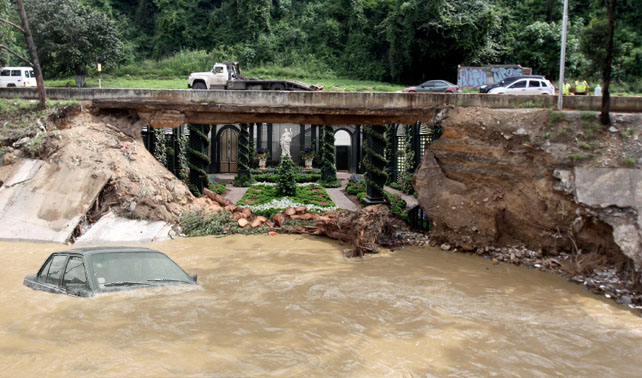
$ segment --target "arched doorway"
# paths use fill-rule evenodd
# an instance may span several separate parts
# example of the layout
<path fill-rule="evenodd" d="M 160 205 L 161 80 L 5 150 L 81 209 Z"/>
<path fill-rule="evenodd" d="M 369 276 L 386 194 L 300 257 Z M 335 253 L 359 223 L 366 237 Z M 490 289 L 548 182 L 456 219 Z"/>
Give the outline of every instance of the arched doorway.
<path fill-rule="evenodd" d="M 346 171 L 350 170 L 351 165 L 352 161 L 352 133 L 345 129 L 338 129 L 335 133 L 335 158 L 336 164 L 335 164 L 337 171 Z"/>
<path fill-rule="evenodd" d="M 238 139 L 239 131 L 235 126 L 227 125 L 220 129 L 218 133 L 217 142 L 219 154 L 219 173 L 236 173 L 238 170 Z"/>

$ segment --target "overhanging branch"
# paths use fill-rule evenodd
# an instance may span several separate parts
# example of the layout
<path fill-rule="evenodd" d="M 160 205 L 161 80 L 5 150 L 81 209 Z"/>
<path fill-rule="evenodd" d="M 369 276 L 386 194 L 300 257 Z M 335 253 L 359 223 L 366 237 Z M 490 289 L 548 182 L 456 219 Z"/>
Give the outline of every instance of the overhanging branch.
<path fill-rule="evenodd" d="M 29 66 L 33 67 L 33 64 L 28 60 L 17 53 L 13 51 L 4 45 L 2 44 L 0 44 L 0 49 L 3 49 L 7 51 L 19 59 L 23 61 L 29 65 Z"/>
<path fill-rule="evenodd" d="M 0 18 L 0 22 L 1 21 L 10 25 L 23 33 L 24 33 L 24 29 L 17 25 L 3 18 Z"/>

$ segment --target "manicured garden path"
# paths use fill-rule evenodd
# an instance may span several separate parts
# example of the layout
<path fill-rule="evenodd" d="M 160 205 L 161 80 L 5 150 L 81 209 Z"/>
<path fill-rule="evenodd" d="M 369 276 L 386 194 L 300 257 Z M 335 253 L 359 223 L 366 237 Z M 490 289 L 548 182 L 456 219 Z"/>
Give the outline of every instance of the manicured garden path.
<path fill-rule="evenodd" d="M 337 177 L 342 184 L 342 188 L 326 188 L 326 191 L 337 207 L 352 211 L 357 211 L 357 206 L 340 191 L 344 189 L 351 174 L 344 172 L 337 172 Z M 248 188 L 239 187 L 235 187 L 230 184 L 226 184 L 226 192 L 223 196 L 234 203 L 243 197 Z M 217 174 L 215 176 L 217 182 L 224 182 L 222 183 L 232 182 L 233 178 L 233 174 Z"/>

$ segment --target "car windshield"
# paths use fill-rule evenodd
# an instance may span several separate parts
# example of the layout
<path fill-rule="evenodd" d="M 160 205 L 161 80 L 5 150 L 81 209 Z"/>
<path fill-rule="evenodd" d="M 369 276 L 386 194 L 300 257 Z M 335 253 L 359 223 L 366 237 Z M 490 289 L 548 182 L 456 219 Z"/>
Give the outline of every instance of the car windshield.
<path fill-rule="evenodd" d="M 91 257 L 91 264 L 96 281 L 101 289 L 120 286 L 147 285 L 161 284 L 165 282 L 191 282 L 189 276 L 169 258 L 162 253 L 150 252 L 129 252 L 125 253 L 105 253 L 97 254 Z"/>

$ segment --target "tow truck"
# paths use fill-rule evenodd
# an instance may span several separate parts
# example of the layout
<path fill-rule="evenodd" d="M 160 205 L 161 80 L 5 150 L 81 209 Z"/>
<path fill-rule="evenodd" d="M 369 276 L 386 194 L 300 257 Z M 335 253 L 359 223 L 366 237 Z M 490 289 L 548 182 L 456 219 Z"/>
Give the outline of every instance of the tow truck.
<path fill-rule="evenodd" d="M 299 81 L 289 80 L 265 80 L 250 78 L 246 78 L 241 75 L 240 63 L 236 62 L 215 63 L 211 71 L 191 73 L 188 79 L 188 88 L 199 90 L 261 90 L 284 91 L 319 91 L 323 89 L 323 86 L 311 85 Z"/>

